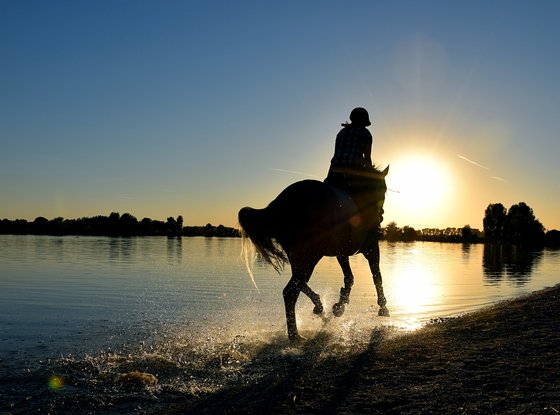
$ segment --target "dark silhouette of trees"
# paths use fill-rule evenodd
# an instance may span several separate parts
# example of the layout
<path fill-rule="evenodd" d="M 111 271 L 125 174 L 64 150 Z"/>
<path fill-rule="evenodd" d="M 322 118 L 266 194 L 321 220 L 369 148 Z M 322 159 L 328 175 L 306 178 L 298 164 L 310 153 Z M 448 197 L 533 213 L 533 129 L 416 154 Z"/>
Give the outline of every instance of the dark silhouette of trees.
<path fill-rule="evenodd" d="M 123 235 L 127 235 L 134 236 L 139 234 L 140 232 L 138 220 L 135 217 L 128 213 L 124 213 L 120 218 L 119 223 L 119 233 Z"/>
<path fill-rule="evenodd" d="M 409 226 L 404 226 L 402 230 L 402 240 L 405 242 L 410 242 L 414 241 L 418 239 L 418 235 L 417 231 L 413 228 Z"/>
<path fill-rule="evenodd" d="M 483 222 L 486 242 L 505 242 L 517 244 L 543 244 L 545 240 L 545 234 L 543 225 L 536 218 L 531 208 L 525 202 L 521 202 L 511 206 L 507 213 L 504 206 L 500 203 L 488 205 L 485 211 L 485 216 Z"/>
<path fill-rule="evenodd" d="M 167 236 L 171 237 L 190 236 L 219 237 L 240 237 L 239 230 L 221 225 L 215 226 L 209 223 L 204 226 L 184 226 L 184 220 L 181 215 L 176 218 L 168 217 L 166 222 L 144 218 L 140 221 L 127 212 L 121 215 L 117 212 L 113 212 L 108 216 L 98 216 L 75 219 L 65 219 L 60 217 L 49 220 L 41 216 L 30 222 L 24 219 L 10 220 L 6 219 L 0 220 L 0 234 L 72 235 L 123 236 Z M 396 222 L 390 222 L 382 231 L 382 238 L 392 242 L 401 241 L 462 242 L 466 243 L 487 242 L 506 242 L 514 244 L 528 244 L 554 246 L 560 246 L 560 230 L 549 230 L 546 234 L 543 226 L 536 218 L 532 210 L 527 204 L 520 202 L 507 211 L 501 203 L 488 204 L 483 221 L 484 233 L 467 225 L 460 228 L 449 228 L 443 229 L 427 228 L 416 230 L 410 226 L 398 227 Z"/>
<path fill-rule="evenodd" d="M 217 237 L 239 237 L 240 235 L 238 230 L 233 228 L 227 227 L 220 225 L 216 227 L 209 223 L 204 226 L 188 226 L 184 227 L 183 234 L 185 236 L 194 236 Z"/>
<path fill-rule="evenodd" d="M 166 224 L 167 226 L 167 235 L 170 236 L 177 236 L 177 224 L 176 220 L 172 217 L 168 217 L 167 220 Z"/>
<path fill-rule="evenodd" d="M 108 222 L 106 228 L 109 233 L 110 236 L 117 235 L 121 234 L 120 233 L 120 228 L 119 224 L 120 220 L 120 214 L 117 212 L 113 212 L 109 215 Z"/>
<path fill-rule="evenodd" d="M 556 230 L 551 230 L 546 232 L 544 239 L 545 243 L 545 245 L 555 247 L 560 247 L 560 231 Z"/>
<path fill-rule="evenodd" d="M 532 209 L 528 205 L 523 202 L 517 204 L 510 207 L 507 214 L 504 232 L 504 236 L 507 241 L 514 243 L 542 243 L 544 240 L 544 226 L 536 219 Z"/>
<path fill-rule="evenodd" d="M 385 239 L 390 242 L 403 240 L 402 239 L 402 233 L 401 229 L 397 226 L 396 222 L 393 221 L 388 224 L 385 228 L 383 234 Z"/>
<path fill-rule="evenodd" d="M 238 230 L 220 225 L 216 227 L 209 224 L 204 227 L 183 227 L 183 217 L 179 216 L 175 219 L 171 217 L 166 222 L 144 218 L 140 221 L 128 212 L 121 215 L 117 212 L 113 212 L 108 216 L 102 216 L 86 217 L 78 219 L 65 219 L 61 217 L 49 220 L 41 216 L 30 222 L 23 219 L 12 220 L 4 219 L 0 221 L 0 234 L 24 234 L 47 235 L 80 235 L 103 236 L 206 236 L 239 237 Z"/>
<path fill-rule="evenodd" d="M 471 225 L 466 225 L 462 228 L 461 233 L 461 235 L 464 241 L 469 241 L 472 237 L 472 230 L 470 226 Z"/>
<path fill-rule="evenodd" d="M 474 230 L 469 226 L 471 225 L 465 225 L 461 230 L 461 236 L 462 242 L 469 243 L 477 242 L 480 238 L 480 233 L 478 230 Z"/>
<path fill-rule="evenodd" d="M 48 226 L 49 222 L 47 218 L 41 217 L 37 217 L 33 222 L 32 226 L 33 226 L 36 231 L 37 232 L 43 234 L 48 232 Z"/>
<path fill-rule="evenodd" d="M 177 219 L 170 217 L 167 218 L 167 235 L 171 237 L 181 237 L 183 234 L 183 217 L 178 215 Z"/>
<path fill-rule="evenodd" d="M 416 230 L 408 225 L 400 229 L 395 222 L 390 222 L 383 230 L 383 238 L 389 241 L 399 241 L 408 242 L 417 241 L 440 242 L 464 242 L 475 243 L 483 240 L 483 236 L 482 232 L 467 225 L 462 228 L 452 228 L 450 227 L 445 229 L 427 228 L 420 230 Z"/>
<path fill-rule="evenodd" d="M 489 204 L 485 211 L 485 215 L 483 221 L 483 226 L 485 238 L 488 241 L 499 241 L 502 239 L 507 216 L 505 207 L 500 203 L 494 204 Z"/>

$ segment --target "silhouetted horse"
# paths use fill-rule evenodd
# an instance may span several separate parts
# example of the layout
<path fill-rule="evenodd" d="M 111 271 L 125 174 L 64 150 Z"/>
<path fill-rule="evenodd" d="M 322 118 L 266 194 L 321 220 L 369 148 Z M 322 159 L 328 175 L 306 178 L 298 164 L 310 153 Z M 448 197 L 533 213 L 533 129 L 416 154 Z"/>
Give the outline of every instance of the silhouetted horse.
<path fill-rule="evenodd" d="M 244 243 L 248 237 L 253 243 L 258 253 L 279 272 L 288 261 L 291 265 L 292 277 L 283 291 L 287 323 L 288 338 L 292 341 L 302 339 L 298 333 L 295 315 L 295 306 L 300 292 L 306 294 L 314 304 L 314 313 L 323 314 L 323 306 L 319 296 L 307 285 L 315 266 L 323 256 L 336 256 L 344 275 L 344 286 L 341 290 L 339 302 L 333 306 L 333 315 L 340 316 L 344 311 L 344 305 L 349 302 L 349 296 L 354 279 L 348 259 L 349 256 L 361 252 L 369 262 L 378 296 L 379 315 L 388 315 L 379 265 L 379 251 L 378 238 L 382 217 L 386 188 L 385 180 L 389 167 L 384 170 L 369 173 L 368 181 L 370 190 L 365 196 L 350 198 L 347 193 L 329 184 L 314 180 L 305 180 L 292 184 L 264 209 L 242 208 L 239 212 L 239 222 Z"/>

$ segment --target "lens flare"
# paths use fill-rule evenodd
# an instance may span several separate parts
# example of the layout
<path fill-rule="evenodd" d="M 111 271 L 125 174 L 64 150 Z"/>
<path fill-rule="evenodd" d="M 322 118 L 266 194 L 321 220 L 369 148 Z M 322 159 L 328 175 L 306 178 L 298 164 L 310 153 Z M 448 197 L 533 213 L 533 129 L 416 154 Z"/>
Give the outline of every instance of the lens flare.
<path fill-rule="evenodd" d="M 64 385 L 64 381 L 62 377 L 58 375 L 54 375 L 49 378 L 48 382 L 48 386 L 49 390 L 53 391 L 57 391 L 61 389 Z"/>

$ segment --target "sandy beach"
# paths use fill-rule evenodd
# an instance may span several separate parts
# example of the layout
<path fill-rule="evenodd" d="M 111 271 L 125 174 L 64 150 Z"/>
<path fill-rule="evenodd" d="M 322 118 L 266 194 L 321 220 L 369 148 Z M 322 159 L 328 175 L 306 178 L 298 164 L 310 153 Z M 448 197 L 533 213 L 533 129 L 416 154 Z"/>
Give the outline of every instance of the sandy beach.
<path fill-rule="evenodd" d="M 336 353 L 329 357 L 324 347 L 332 347 L 327 334 L 321 333 L 298 348 L 299 352 L 294 355 L 278 354 L 274 372 L 263 374 L 258 381 L 243 382 L 243 377 L 217 392 L 201 394 L 195 399 L 167 408 L 167 413 L 227 413 L 352 414 L 357 413 L 382 414 L 560 414 L 560 285 L 547 289 L 460 317 L 432 323 L 417 331 L 403 334 L 388 327 L 377 327 L 372 330 L 369 344 L 358 352 Z M 270 358 L 270 350 L 261 354 Z M 257 356 L 252 359 L 262 365 Z M 272 343 L 269 348 L 278 347 Z"/>

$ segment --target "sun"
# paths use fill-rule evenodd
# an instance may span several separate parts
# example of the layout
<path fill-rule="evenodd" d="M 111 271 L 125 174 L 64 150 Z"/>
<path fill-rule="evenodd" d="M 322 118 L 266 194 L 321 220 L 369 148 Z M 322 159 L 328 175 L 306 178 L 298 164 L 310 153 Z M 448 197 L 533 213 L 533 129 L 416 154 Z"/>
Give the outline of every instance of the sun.
<path fill-rule="evenodd" d="M 412 154 L 403 157 L 391 164 L 389 174 L 386 179 L 389 191 L 388 200 L 391 204 L 390 208 L 394 210 L 394 217 L 398 217 L 402 225 L 417 226 L 437 222 L 441 222 L 443 213 L 452 193 L 452 187 L 450 183 L 450 174 L 446 165 L 435 157 L 419 154 Z"/>

